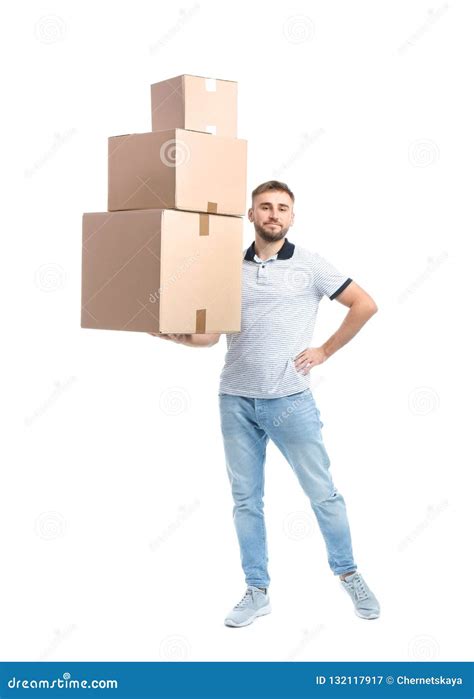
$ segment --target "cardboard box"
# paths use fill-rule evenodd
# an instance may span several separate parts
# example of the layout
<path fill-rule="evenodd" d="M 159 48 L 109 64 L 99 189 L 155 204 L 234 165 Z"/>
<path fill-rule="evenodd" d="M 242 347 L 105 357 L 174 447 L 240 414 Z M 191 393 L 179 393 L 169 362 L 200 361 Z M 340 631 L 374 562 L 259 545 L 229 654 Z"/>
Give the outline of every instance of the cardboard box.
<path fill-rule="evenodd" d="M 108 180 L 108 211 L 156 208 L 166 208 L 232 215 L 244 215 L 246 204 L 246 183 L 247 141 L 239 139 L 222 138 L 203 133 L 179 129 L 109 137 Z"/>
<path fill-rule="evenodd" d="M 152 131 L 158 131 L 176 128 L 205 132 L 222 137 L 237 138 L 237 82 L 190 75 L 183 75 L 151 85 L 152 127 Z"/>
<path fill-rule="evenodd" d="M 239 217 L 193 213 L 170 210 L 148 210 L 83 214 L 82 295 L 81 327 L 101 329 L 172 333 L 199 333 L 240 332 L 241 306 L 241 275 L 243 252 L 243 220 Z"/>

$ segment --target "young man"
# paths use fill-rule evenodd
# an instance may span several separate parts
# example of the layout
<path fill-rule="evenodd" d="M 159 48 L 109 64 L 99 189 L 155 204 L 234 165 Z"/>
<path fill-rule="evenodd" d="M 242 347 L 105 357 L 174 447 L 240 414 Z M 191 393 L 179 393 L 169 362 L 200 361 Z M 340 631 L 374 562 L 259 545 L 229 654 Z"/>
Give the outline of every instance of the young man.
<path fill-rule="evenodd" d="M 294 195 L 285 183 L 269 180 L 253 190 L 248 217 L 255 227 L 255 240 L 243 255 L 241 333 L 227 334 L 227 352 L 220 380 L 219 401 L 226 465 L 234 502 L 233 513 L 247 589 L 241 600 L 227 615 L 224 624 L 235 627 L 246 626 L 257 618 L 270 612 L 268 557 L 263 505 L 266 446 L 270 438 L 289 462 L 310 502 L 326 544 L 329 566 L 351 598 L 357 615 L 365 619 L 376 619 L 380 613 L 378 601 L 357 569 L 353 556 L 350 531 L 344 498 L 332 481 L 329 458 L 322 440 L 320 413 L 309 386 L 309 370 L 324 362 L 351 339 L 377 310 L 374 300 L 359 286 L 320 255 L 290 243 L 286 236 L 294 221 Z M 335 299 L 350 309 L 339 329 L 321 347 L 308 347 L 313 335 L 319 302 L 324 296 Z M 189 346 L 212 346 L 218 342 L 220 334 L 156 335 Z"/>

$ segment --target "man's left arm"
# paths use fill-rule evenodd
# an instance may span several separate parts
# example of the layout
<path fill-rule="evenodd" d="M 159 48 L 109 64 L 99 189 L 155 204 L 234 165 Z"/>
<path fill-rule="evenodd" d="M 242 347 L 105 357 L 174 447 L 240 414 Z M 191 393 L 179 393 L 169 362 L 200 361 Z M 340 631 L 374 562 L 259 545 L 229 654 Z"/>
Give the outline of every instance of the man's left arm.
<path fill-rule="evenodd" d="M 339 328 L 321 347 L 313 348 L 308 348 L 295 357 L 295 368 L 305 376 L 312 367 L 321 364 L 353 338 L 362 327 L 378 310 L 376 303 L 369 294 L 353 281 L 334 299 L 350 309 Z"/>

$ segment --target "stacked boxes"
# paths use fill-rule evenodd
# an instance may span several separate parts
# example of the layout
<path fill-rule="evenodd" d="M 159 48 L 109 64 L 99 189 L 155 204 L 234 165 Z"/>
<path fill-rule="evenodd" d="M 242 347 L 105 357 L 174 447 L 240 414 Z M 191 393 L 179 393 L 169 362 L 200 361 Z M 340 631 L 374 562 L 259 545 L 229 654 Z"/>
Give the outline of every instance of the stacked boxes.
<path fill-rule="evenodd" d="M 246 141 L 237 138 L 237 83 L 186 75 L 151 86 L 152 108 L 152 132 L 109 138 L 108 212 L 83 214 L 82 295 L 81 327 L 171 333 L 202 333 L 235 332 L 240 330 L 242 244 L 246 189 Z"/>

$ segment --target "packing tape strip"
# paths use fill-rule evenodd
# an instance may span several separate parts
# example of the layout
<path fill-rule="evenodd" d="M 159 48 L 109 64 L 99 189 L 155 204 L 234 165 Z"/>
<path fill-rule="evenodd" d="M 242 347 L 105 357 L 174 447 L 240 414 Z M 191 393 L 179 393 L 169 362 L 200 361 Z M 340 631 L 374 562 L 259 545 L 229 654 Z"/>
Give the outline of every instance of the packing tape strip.
<path fill-rule="evenodd" d="M 197 309 L 196 312 L 196 321 L 195 325 L 196 325 L 195 333 L 206 333 L 206 309 Z"/>
<path fill-rule="evenodd" d="M 202 236 L 208 236 L 209 234 L 209 215 L 204 213 L 200 213 L 199 216 L 199 235 Z"/>
<path fill-rule="evenodd" d="M 212 78 L 205 78 L 205 87 L 206 91 L 211 92 L 216 92 L 217 88 L 217 80 Z"/>
<path fill-rule="evenodd" d="M 217 213 L 217 209 L 218 205 L 217 202 L 212 202 L 208 201 L 207 206 L 207 212 L 210 213 Z"/>

